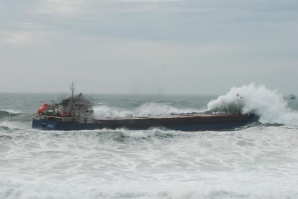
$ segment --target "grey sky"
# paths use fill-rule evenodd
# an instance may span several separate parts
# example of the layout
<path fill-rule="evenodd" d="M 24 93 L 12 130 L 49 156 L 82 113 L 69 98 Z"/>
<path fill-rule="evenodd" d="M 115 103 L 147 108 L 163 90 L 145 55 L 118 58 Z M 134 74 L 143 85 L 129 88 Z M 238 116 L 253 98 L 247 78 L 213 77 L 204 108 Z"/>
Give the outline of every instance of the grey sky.
<path fill-rule="evenodd" d="M 240 86 L 254 82 L 264 84 L 269 88 L 276 89 L 285 94 L 298 92 L 298 0 L 254 0 L 248 1 L 230 0 L 226 1 L 214 0 L 81 0 L 16 0 L 12 1 L 0 0 L 0 65 L 1 69 L 0 92 L 56 92 L 67 91 L 71 81 L 77 81 L 77 91 L 92 93 L 134 93 L 197 94 L 224 94 L 233 86 Z"/>

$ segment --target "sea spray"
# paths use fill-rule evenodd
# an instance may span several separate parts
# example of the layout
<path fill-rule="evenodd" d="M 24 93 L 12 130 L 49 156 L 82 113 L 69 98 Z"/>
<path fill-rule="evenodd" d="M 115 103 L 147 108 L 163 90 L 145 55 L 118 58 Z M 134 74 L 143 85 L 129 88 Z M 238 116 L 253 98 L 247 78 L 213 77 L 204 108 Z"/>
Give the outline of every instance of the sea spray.
<path fill-rule="evenodd" d="M 94 108 L 95 117 L 101 118 L 104 117 L 128 117 L 139 116 L 144 117 L 161 115 L 182 114 L 198 112 L 202 112 L 200 110 L 188 108 L 177 108 L 173 106 L 164 103 L 160 103 L 148 102 L 149 103 L 144 103 L 143 105 L 133 108 L 129 110 L 121 108 L 114 107 L 110 107 L 105 105 L 99 106 L 94 107 L 93 110 Z"/>
<path fill-rule="evenodd" d="M 259 121 L 262 123 L 280 124 L 284 124 L 292 126 L 298 126 L 298 113 L 291 110 L 287 107 L 287 102 L 283 98 L 282 94 L 281 94 L 276 90 L 272 90 L 268 89 L 263 85 L 257 85 L 256 83 L 252 83 L 241 87 L 232 87 L 230 91 L 225 95 L 220 96 L 215 100 L 210 101 L 207 106 L 209 111 L 218 112 L 233 112 L 238 111 L 244 114 L 255 114 L 260 117 Z"/>

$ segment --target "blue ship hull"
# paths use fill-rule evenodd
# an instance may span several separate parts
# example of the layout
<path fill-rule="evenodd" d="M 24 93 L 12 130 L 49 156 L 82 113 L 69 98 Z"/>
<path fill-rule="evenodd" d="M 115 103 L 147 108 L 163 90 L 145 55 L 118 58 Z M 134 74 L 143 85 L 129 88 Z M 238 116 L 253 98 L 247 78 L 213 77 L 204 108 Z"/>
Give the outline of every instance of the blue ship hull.
<path fill-rule="evenodd" d="M 166 118 L 124 118 L 120 119 L 115 118 L 103 119 L 95 120 L 94 123 L 81 123 L 74 121 L 63 121 L 41 120 L 43 119 L 37 120 L 33 119 L 32 128 L 38 129 L 49 130 L 61 130 L 65 131 L 74 130 L 83 130 L 106 129 L 117 129 L 121 128 L 133 130 L 145 130 L 153 128 L 160 128 L 181 131 L 194 131 L 217 130 L 226 130 L 235 128 L 243 126 L 253 121 L 254 116 L 234 115 L 225 115 L 221 116 L 215 115 L 213 116 L 195 115 L 193 116 L 181 116 Z"/>
<path fill-rule="evenodd" d="M 36 129 L 49 130 L 62 130 L 66 131 L 73 130 L 88 130 L 99 129 L 99 127 L 97 124 L 93 123 L 80 123 L 75 121 L 69 122 L 52 121 L 48 120 L 35 120 L 35 118 L 32 122 L 32 128 Z"/>

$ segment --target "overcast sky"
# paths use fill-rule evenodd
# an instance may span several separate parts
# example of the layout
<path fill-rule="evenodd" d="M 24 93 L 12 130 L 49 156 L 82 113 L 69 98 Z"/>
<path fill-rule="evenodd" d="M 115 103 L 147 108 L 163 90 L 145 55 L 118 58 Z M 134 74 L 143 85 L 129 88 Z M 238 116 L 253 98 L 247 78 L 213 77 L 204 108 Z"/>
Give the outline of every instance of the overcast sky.
<path fill-rule="evenodd" d="M 0 92 L 68 92 L 70 82 L 77 81 L 77 91 L 89 93 L 186 94 L 224 94 L 233 86 L 240 86 L 254 82 L 265 85 L 271 89 L 277 89 L 283 94 L 298 93 L 298 0 L 251 0 L 247 1 L 231 0 L 71 0 L 0 0 Z"/>

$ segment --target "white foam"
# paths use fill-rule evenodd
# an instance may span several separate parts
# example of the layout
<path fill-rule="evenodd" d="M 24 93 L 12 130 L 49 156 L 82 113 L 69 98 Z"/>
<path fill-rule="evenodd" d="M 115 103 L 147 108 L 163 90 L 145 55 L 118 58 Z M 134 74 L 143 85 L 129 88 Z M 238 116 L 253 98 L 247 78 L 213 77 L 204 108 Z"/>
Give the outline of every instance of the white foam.
<path fill-rule="evenodd" d="M 17 131 L 10 134 L 11 139 L 4 139 L 0 140 L 6 148 L 0 148 L 2 162 L 0 168 L 0 199 L 43 199 L 74 198 L 97 199 L 101 198 L 136 199 L 151 199 L 155 198 L 164 199 L 190 199 L 201 198 L 212 199 L 239 198 L 247 199 L 256 198 L 269 199 L 287 198 L 292 199 L 297 198 L 297 162 L 298 152 L 296 144 L 298 140 L 297 129 L 292 129 L 285 127 L 271 127 L 256 126 L 256 127 L 244 129 L 237 131 L 211 132 L 171 132 L 158 129 L 153 129 L 145 131 L 132 131 L 123 129 L 115 130 L 72 131 L 66 132 L 48 132 L 31 130 Z"/>
<path fill-rule="evenodd" d="M 22 111 L 10 109 L 0 109 L 0 111 L 7 112 L 9 114 L 21 114 L 22 112 Z"/>
<path fill-rule="evenodd" d="M 4 122 L 0 122 L 0 127 L 6 127 L 10 129 L 27 129 L 31 128 L 31 124 L 25 122 L 13 121 L 2 121 Z"/>
<path fill-rule="evenodd" d="M 215 100 L 208 103 L 208 110 L 224 111 L 228 109 L 235 108 L 238 100 L 237 95 L 238 94 L 242 97 L 239 101 L 240 110 L 243 114 L 252 113 L 257 114 L 260 118 L 260 123 L 283 124 L 295 126 L 298 126 L 298 112 L 291 110 L 287 107 L 287 102 L 283 98 L 282 94 L 281 94 L 276 90 L 272 90 L 268 89 L 263 85 L 259 85 L 252 83 L 241 87 L 234 87 L 225 95 L 220 96 Z"/>
<path fill-rule="evenodd" d="M 151 103 L 146 103 L 138 107 L 129 110 L 121 108 L 111 107 L 105 105 L 101 106 L 97 106 L 93 108 L 95 113 L 95 117 L 125 117 L 140 116 L 144 117 L 149 116 L 162 115 L 179 114 L 196 112 L 200 112 L 200 110 L 190 109 L 182 109 L 163 103 L 159 103 L 149 102 Z"/>

